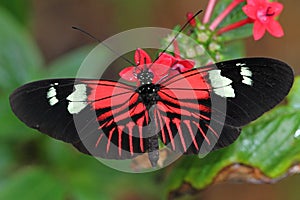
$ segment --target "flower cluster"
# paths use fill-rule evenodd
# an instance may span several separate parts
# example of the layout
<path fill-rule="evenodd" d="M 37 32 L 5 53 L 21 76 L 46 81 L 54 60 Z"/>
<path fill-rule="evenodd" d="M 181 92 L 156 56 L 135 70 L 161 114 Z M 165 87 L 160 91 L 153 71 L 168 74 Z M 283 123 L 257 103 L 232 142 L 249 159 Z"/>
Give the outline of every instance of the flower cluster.
<path fill-rule="evenodd" d="M 134 59 L 137 66 L 131 66 L 124 69 L 119 73 L 122 79 L 127 80 L 125 81 L 136 82 L 138 86 L 140 84 L 137 78 L 137 74 L 146 67 L 149 71 L 153 73 L 154 77 L 152 81 L 154 83 L 158 82 L 161 79 L 166 75 L 171 76 L 188 70 L 194 67 L 195 63 L 191 60 L 182 59 L 178 48 L 176 48 L 176 40 L 173 44 L 175 49 L 175 56 L 167 53 L 161 53 L 155 62 L 152 62 L 150 57 L 145 51 L 141 49 L 136 49 Z"/>
<path fill-rule="evenodd" d="M 276 2 L 271 2 L 271 0 L 233 0 L 222 10 L 220 10 L 225 2 L 226 1 L 219 1 L 217 5 L 217 0 L 209 0 L 207 8 L 206 7 L 205 12 L 202 22 L 197 18 L 192 19 L 194 14 L 188 13 L 186 14 L 191 26 L 191 30 L 187 34 L 198 42 L 200 47 L 195 48 L 192 46 L 188 46 L 187 41 L 177 40 L 181 44 L 187 44 L 181 48 L 196 52 L 195 54 L 187 53 L 182 57 L 193 59 L 200 65 L 205 65 L 209 63 L 216 62 L 226 59 L 228 59 L 223 47 L 224 43 L 236 39 L 250 36 L 250 26 L 244 26 L 249 24 L 253 24 L 253 28 L 252 33 L 254 40 L 258 40 L 262 38 L 265 33 L 267 32 L 276 37 L 282 37 L 284 34 L 283 30 L 280 24 L 278 23 L 277 18 L 283 10 L 283 4 Z M 238 32 L 231 32 L 231 34 L 224 34 L 230 31 L 244 27 Z M 204 49 L 205 53 L 201 52 L 197 51 L 197 49 Z"/>
<path fill-rule="evenodd" d="M 247 18 L 243 20 L 234 23 L 221 28 L 216 32 L 220 35 L 231 30 L 238 28 L 245 25 L 249 23 L 254 23 L 253 30 L 253 36 L 255 40 L 261 39 L 267 30 L 269 33 L 275 37 L 282 37 L 284 34 L 283 30 L 281 26 L 276 19 L 279 16 L 283 9 L 283 4 L 276 2 L 271 2 L 268 0 L 247 0 L 245 5 L 241 8 L 245 14 Z M 226 16 L 231 13 L 233 9 L 237 7 L 240 4 L 245 2 L 245 0 L 233 0 L 218 17 L 215 18 L 213 22 L 209 26 L 210 30 L 215 31 L 220 24 Z M 214 7 L 216 2 L 215 0 L 210 0 L 208 6 L 203 22 L 206 25 L 209 21 Z"/>
<path fill-rule="evenodd" d="M 199 66 L 223 60 L 224 56 L 222 45 L 226 39 L 222 35 L 227 32 L 231 31 L 249 24 L 253 24 L 253 29 L 252 33 L 255 41 L 261 39 L 267 31 L 272 35 L 276 37 L 282 37 L 284 34 L 283 29 L 276 19 L 279 16 L 283 9 L 283 4 L 276 2 L 272 2 L 269 0 L 232 0 L 224 10 L 213 19 L 211 18 L 216 5 L 217 0 L 209 0 L 202 22 L 191 13 L 187 13 L 187 17 L 191 26 L 191 30 L 187 34 L 197 42 L 197 46 L 183 37 L 179 37 L 173 42 L 174 35 L 171 35 L 163 41 L 168 45 L 172 41 L 171 51 L 174 51 L 174 55 L 165 52 L 160 54 L 157 59 L 153 62 L 148 54 L 141 49 L 137 49 L 134 57 L 136 65 L 123 69 L 119 75 L 125 80 L 135 82 L 139 85 L 137 74 L 146 68 L 154 74 L 153 83 L 157 82 L 167 75 L 172 75 L 181 73 L 194 67 L 196 61 Z M 231 23 L 222 23 L 229 15 L 233 16 L 233 12 L 238 13 L 241 17 Z M 185 57 L 190 59 L 181 59 Z M 180 49 L 185 50 L 180 52 Z"/>

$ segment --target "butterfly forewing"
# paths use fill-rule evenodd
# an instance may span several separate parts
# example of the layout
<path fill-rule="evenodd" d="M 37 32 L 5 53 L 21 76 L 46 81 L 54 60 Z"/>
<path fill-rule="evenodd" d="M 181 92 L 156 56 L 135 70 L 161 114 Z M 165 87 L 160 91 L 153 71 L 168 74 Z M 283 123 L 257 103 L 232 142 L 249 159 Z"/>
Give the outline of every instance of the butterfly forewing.
<path fill-rule="evenodd" d="M 231 143 L 237 138 L 240 132 L 240 128 L 231 127 L 227 127 L 223 129 L 224 125 L 224 121 L 226 114 L 226 110 L 223 105 L 226 104 L 226 99 L 219 101 L 217 105 L 212 105 L 212 96 L 214 96 L 211 85 L 209 84 L 208 73 L 216 68 L 211 66 L 201 69 L 194 69 L 171 78 L 161 83 L 161 89 L 158 93 L 160 97 L 159 105 L 155 117 L 160 130 L 160 135 L 163 142 L 165 144 L 174 151 L 179 151 L 183 153 L 205 153 L 217 147 L 222 147 Z M 222 143 L 216 145 L 223 130 L 230 134 Z M 223 121 L 216 121 L 216 114 L 223 116 Z M 214 110 L 212 113 L 212 106 L 214 106 Z"/>
<path fill-rule="evenodd" d="M 26 84 L 15 90 L 10 97 L 10 102 L 12 109 L 16 116 L 28 126 L 34 128 L 55 138 L 70 143 L 81 141 L 80 140 L 76 131 L 72 115 L 67 111 L 68 103 L 66 99 L 73 91 L 74 83 L 74 79 L 58 79 L 56 80 L 44 80 Z M 62 100 L 59 103 L 58 100 Z"/>
<path fill-rule="evenodd" d="M 101 80 L 75 79 L 55 79 L 53 80 L 45 80 L 29 83 L 17 89 L 10 97 L 10 101 L 13 112 L 27 125 L 60 140 L 71 143 L 77 148 L 84 153 L 91 154 L 102 157 L 120 159 L 134 157 L 136 153 L 141 153 L 145 152 L 145 143 L 142 130 L 137 124 L 147 124 L 148 116 L 145 112 L 148 112 L 138 100 L 134 87 L 113 81 Z"/>
<path fill-rule="evenodd" d="M 210 92 L 210 87 L 204 79 L 203 74 L 199 74 L 197 70 L 193 70 L 186 73 L 178 75 L 161 83 L 161 88 L 158 94 L 160 98 L 157 104 L 157 109 L 155 113 L 155 119 L 160 131 L 160 135 L 162 142 L 174 151 L 185 152 L 193 151 L 194 153 L 199 152 L 201 145 L 206 138 L 206 134 L 211 117 Z M 197 85 L 196 85 L 191 82 L 197 82 Z"/>
<path fill-rule="evenodd" d="M 288 94 L 293 82 L 293 70 L 286 64 L 277 60 L 266 58 L 248 58 L 222 62 L 200 68 L 191 70 L 170 78 L 161 83 L 161 89 L 158 93 L 160 97 L 159 105 L 155 115 L 157 126 L 159 127 L 161 140 L 172 150 L 178 150 L 184 153 L 199 153 L 202 144 L 204 153 L 208 150 L 221 148 L 230 144 L 236 140 L 241 130 L 241 127 L 251 122 L 282 101 L 284 97 Z"/>
<path fill-rule="evenodd" d="M 225 124 L 237 127 L 241 127 L 256 119 L 264 113 L 269 110 L 282 101 L 289 91 L 293 83 L 294 77 L 293 70 L 285 63 L 274 59 L 266 58 L 245 58 L 247 59 L 242 59 L 227 61 L 214 64 L 221 72 L 221 77 L 217 77 L 209 76 L 208 78 L 213 89 L 212 91 L 216 98 L 226 98 L 227 104 Z M 223 86 L 224 92 L 219 91 L 218 87 L 214 87 L 213 78 L 226 79 L 230 80 L 230 83 Z"/>

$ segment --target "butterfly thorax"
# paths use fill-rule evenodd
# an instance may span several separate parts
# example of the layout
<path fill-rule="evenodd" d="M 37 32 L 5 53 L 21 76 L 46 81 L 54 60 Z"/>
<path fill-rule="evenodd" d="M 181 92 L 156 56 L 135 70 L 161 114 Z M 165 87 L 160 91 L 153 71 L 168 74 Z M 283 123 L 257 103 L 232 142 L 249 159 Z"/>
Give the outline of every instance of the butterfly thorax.
<path fill-rule="evenodd" d="M 154 76 L 154 74 L 146 68 L 146 65 L 143 70 L 138 74 L 137 73 L 137 77 L 139 81 L 141 86 L 138 87 L 136 91 L 139 95 L 139 100 L 142 101 L 148 110 L 152 107 L 151 106 L 155 104 L 158 98 L 157 92 L 159 91 L 160 86 L 156 84 L 152 83 Z"/>
<path fill-rule="evenodd" d="M 149 111 L 152 105 L 156 104 L 157 101 L 159 97 L 157 94 L 160 88 L 160 85 L 155 84 L 151 83 L 149 84 L 145 84 L 139 87 L 136 91 L 139 95 L 140 102 L 141 100 Z"/>

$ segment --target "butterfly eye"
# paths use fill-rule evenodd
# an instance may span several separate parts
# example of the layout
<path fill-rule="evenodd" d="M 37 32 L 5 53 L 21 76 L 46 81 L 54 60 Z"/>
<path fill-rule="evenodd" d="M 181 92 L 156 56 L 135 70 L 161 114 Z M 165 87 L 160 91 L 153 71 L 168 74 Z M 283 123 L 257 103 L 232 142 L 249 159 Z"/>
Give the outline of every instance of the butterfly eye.
<path fill-rule="evenodd" d="M 151 72 L 147 72 L 147 76 L 149 79 L 153 79 L 154 78 L 154 74 Z"/>

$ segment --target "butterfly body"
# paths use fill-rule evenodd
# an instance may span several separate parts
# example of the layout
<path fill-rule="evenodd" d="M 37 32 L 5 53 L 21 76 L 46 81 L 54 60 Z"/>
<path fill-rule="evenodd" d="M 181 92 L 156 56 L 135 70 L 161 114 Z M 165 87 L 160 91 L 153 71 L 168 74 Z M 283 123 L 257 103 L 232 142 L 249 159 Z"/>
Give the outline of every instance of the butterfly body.
<path fill-rule="evenodd" d="M 159 98 L 159 96 L 157 94 L 158 90 L 159 92 L 160 87 L 159 85 L 151 84 L 147 84 L 140 86 L 136 91 L 139 95 L 140 102 L 141 100 L 146 107 L 147 109 L 148 110 L 156 103 Z"/>
<path fill-rule="evenodd" d="M 136 75 L 138 79 L 141 84 L 136 90 L 136 91 L 139 95 L 139 101 L 143 103 L 145 107 L 148 111 L 148 114 L 151 107 L 155 105 L 159 99 L 159 97 L 157 93 L 160 89 L 160 85 L 152 83 L 153 79 L 153 73 L 151 73 L 147 68 L 143 68 L 145 69 L 140 73 Z M 156 128 L 153 126 L 149 126 L 148 130 L 149 136 L 146 141 L 147 146 L 145 151 L 148 152 L 148 157 L 151 164 L 154 168 L 156 166 L 159 159 L 159 139 L 157 134 L 153 134 L 153 132 L 157 132 Z M 151 115 L 147 117 L 151 120 Z"/>
<path fill-rule="evenodd" d="M 80 151 L 84 153 L 107 159 L 130 159 L 147 152 L 151 165 L 156 167 L 159 157 L 159 140 L 172 151 L 185 154 L 196 154 L 225 147 L 234 142 L 239 135 L 242 127 L 254 120 L 281 102 L 288 93 L 293 83 L 293 70 L 285 63 L 271 58 L 246 58 L 228 61 L 189 70 L 180 74 L 168 76 L 157 82 L 153 82 L 153 73 L 146 66 L 136 75 L 139 82 L 138 87 L 111 80 L 81 79 L 55 79 L 36 81 L 22 86 L 14 91 L 10 98 L 11 107 L 16 116 L 28 126 L 38 130 L 54 138 L 70 143 Z"/>

